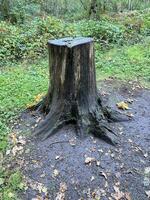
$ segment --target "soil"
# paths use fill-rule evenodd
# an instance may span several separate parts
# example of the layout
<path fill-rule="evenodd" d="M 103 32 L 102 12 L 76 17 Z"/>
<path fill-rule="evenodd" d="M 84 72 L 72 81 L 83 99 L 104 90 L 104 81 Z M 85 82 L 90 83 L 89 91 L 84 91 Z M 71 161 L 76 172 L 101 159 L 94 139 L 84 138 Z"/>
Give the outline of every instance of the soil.
<path fill-rule="evenodd" d="M 124 113 L 129 115 L 134 114 L 132 120 L 126 122 L 112 123 L 111 125 L 118 135 L 119 143 L 115 146 L 108 144 L 102 140 L 95 138 L 90 135 L 83 139 L 79 138 L 78 137 L 73 126 L 69 125 L 60 130 L 53 136 L 44 141 L 40 141 L 25 133 L 31 131 L 31 127 L 37 126 L 37 122 L 40 116 L 32 112 L 24 112 L 21 116 L 20 121 L 20 125 L 15 126 L 15 132 L 21 132 L 26 141 L 23 152 L 17 154 L 13 161 L 14 166 L 19 166 L 24 176 L 27 186 L 26 191 L 20 194 L 20 198 L 24 200 L 38 199 L 59 200 L 77 200 L 82 199 L 87 200 L 92 199 L 109 200 L 113 199 L 142 200 L 148 200 L 148 191 L 150 191 L 150 90 L 143 88 L 134 82 L 124 83 L 111 79 L 98 83 L 100 91 L 102 95 L 104 103 L 116 109 L 116 103 L 127 100 L 128 98 L 130 110 L 122 111 Z"/>

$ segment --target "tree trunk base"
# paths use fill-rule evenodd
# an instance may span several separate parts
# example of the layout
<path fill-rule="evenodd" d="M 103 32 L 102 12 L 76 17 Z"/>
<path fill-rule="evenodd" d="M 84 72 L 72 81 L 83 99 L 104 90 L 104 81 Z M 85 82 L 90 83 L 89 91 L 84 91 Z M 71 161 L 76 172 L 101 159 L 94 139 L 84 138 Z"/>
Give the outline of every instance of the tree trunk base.
<path fill-rule="evenodd" d="M 97 103 L 92 109 L 86 110 L 84 113 L 82 110 L 77 104 L 77 102 L 74 102 L 71 106 L 70 103 L 69 103 L 63 106 L 61 103 L 61 108 L 63 107 L 62 111 L 58 105 L 54 112 L 51 111 L 51 103 L 47 108 L 47 99 L 50 99 L 45 97 L 40 103 L 36 105 L 31 108 L 33 110 L 41 113 L 45 115 L 47 115 L 46 116 L 43 122 L 41 122 L 37 129 L 34 131 L 34 135 L 38 137 L 43 140 L 45 140 L 56 133 L 59 129 L 63 128 L 65 125 L 72 124 L 75 126 L 77 135 L 81 138 L 83 138 L 90 134 L 91 134 L 98 138 L 102 139 L 108 143 L 112 145 L 116 145 L 119 142 L 117 134 L 112 130 L 111 123 L 114 122 L 128 121 L 129 117 L 117 111 L 112 109 L 109 107 L 103 107 L 101 103 L 101 99 L 97 97 Z"/>

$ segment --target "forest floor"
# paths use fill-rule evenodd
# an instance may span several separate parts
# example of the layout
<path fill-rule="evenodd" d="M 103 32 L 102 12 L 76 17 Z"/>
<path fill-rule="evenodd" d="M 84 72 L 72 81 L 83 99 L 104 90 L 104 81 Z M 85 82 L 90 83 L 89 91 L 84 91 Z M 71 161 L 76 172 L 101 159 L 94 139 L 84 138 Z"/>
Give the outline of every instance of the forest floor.
<path fill-rule="evenodd" d="M 89 136 L 82 140 L 76 136 L 75 130 L 72 126 L 68 126 L 58 132 L 53 136 L 44 141 L 39 141 L 32 137 L 31 133 L 33 128 L 39 123 L 40 117 L 29 112 L 23 112 L 20 118 L 15 122 L 12 135 L 10 136 L 15 144 L 7 152 L 7 157 L 5 165 L 6 169 L 19 169 L 23 175 L 25 190 L 19 194 L 18 199 L 31 200 L 31 199 L 38 200 L 70 200 L 93 200 L 119 200 L 123 199 L 130 200 L 148 200 L 150 197 L 150 114 L 150 90 L 143 88 L 136 82 L 122 82 L 111 78 L 98 83 L 99 89 L 106 104 L 116 109 L 116 103 L 128 100 L 130 109 L 123 112 L 133 117 L 129 122 L 111 123 L 117 134 L 120 141 L 117 146 L 112 146 L 102 140 Z"/>

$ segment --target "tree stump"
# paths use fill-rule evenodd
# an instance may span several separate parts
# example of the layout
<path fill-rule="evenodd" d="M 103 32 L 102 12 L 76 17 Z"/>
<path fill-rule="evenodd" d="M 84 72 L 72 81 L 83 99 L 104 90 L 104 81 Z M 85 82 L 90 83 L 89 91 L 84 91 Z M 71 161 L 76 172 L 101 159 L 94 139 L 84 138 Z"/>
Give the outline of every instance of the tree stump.
<path fill-rule="evenodd" d="M 34 108 L 41 112 L 46 114 L 45 120 L 39 125 L 36 131 L 36 135 L 41 136 L 41 138 L 45 139 L 52 135 L 59 129 L 65 125 L 71 123 L 75 125 L 77 133 L 82 137 L 89 133 L 93 134 L 98 137 L 102 138 L 106 140 L 112 144 L 115 144 L 116 139 L 116 135 L 109 126 L 109 122 L 117 119 L 118 113 L 111 110 L 102 106 L 101 96 L 98 94 L 96 84 L 95 66 L 94 55 L 94 43 L 92 38 L 64 38 L 66 39 L 52 40 L 48 41 L 49 59 L 50 83 L 48 92 L 44 99 Z"/>

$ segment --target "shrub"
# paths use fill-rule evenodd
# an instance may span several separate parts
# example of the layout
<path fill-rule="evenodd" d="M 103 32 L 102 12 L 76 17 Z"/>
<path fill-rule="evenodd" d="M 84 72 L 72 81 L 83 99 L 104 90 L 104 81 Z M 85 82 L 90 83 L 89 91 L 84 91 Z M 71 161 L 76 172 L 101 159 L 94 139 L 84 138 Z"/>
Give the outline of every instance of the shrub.
<path fill-rule="evenodd" d="M 69 27 L 69 25 L 53 17 L 48 17 L 44 18 L 35 18 L 31 23 L 25 24 L 21 26 L 16 26 L 4 21 L 0 22 L 0 31 L 1 35 L 0 42 L 1 49 L 0 50 L 0 63 L 3 65 L 8 61 L 23 59 L 28 59 L 32 58 L 33 59 L 44 54 L 46 49 L 47 42 L 49 39 L 53 39 L 55 38 L 68 36 L 73 34 L 73 29 Z"/>
<path fill-rule="evenodd" d="M 124 33 L 124 27 L 120 25 L 104 20 L 105 21 L 100 21 L 88 20 L 90 21 L 83 20 L 83 21 L 78 22 L 76 26 L 78 34 L 80 34 L 84 36 L 94 37 L 95 40 L 105 46 L 110 44 L 111 43 L 118 43 L 118 44 L 122 42 Z"/>

